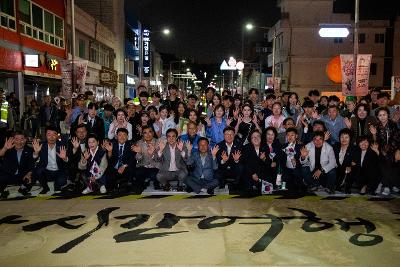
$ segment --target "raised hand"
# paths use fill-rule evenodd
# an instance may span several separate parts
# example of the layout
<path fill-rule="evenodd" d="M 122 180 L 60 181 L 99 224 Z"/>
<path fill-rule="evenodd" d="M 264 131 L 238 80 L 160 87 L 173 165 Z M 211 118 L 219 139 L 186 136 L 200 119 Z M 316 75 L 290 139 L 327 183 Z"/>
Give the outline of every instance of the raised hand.
<path fill-rule="evenodd" d="M 350 129 L 352 125 L 351 120 L 347 118 L 344 118 L 344 122 L 348 129 L 349 128 Z"/>
<path fill-rule="evenodd" d="M 191 141 L 186 141 L 185 144 L 186 147 L 189 153 L 190 151 L 191 153 L 193 146 L 190 142 Z"/>
<path fill-rule="evenodd" d="M 142 150 L 140 146 L 136 144 L 135 144 L 131 146 L 131 151 L 132 151 L 139 154 L 143 151 Z"/>
<path fill-rule="evenodd" d="M 309 154 L 309 152 L 307 148 L 306 147 L 302 147 L 300 150 L 301 156 L 302 158 L 306 158 Z"/>
<path fill-rule="evenodd" d="M 228 161 L 229 157 L 230 156 L 228 156 L 226 151 L 223 151 L 221 155 L 223 161 L 226 162 Z"/>
<path fill-rule="evenodd" d="M 67 152 L 65 146 L 61 146 L 60 148 L 60 152 L 56 154 L 58 155 L 57 156 L 61 158 L 62 160 L 66 160 L 67 158 Z"/>
<path fill-rule="evenodd" d="M 180 140 L 177 144 L 177 146 L 178 150 L 182 152 L 183 151 L 184 143 Z"/>
<path fill-rule="evenodd" d="M 16 140 L 12 137 L 8 138 L 7 140 L 7 137 L 4 145 L 4 146 L 7 150 L 12 149 L 14 146 L 14 140 Z"/>
<path fill-rule="evenodd" d="M 208 127 L 211 127 L 211 121 L 210 117 L 206 116 L 205 119 L 204 119 L 207 124 Z"/>
<path fill-rule="evenodd" d="M 266 153 L 264 152 L 260 152 L 259 157 L 260 159 L 264 161 L 265 159 L 266 161 Z"/>
<path fill-rule="evenodd" d="M 86 124 L 85 120 L 84 122 L 83 114 L 79 116 L 78 121 L 78 125 L 82 124 Z"/>
<path fill-rule="evenodd" d="M 239 160 L 241 156 L 241 152 L 238 150 L 234 152 L 232 156 L 233 156 L 234 161 L 239 161 Z"/>
<path fill-rule="evenodd" d="M 80 143 L 77 137 L 73 137 L 71 141 L 72 144 L 74 149 L 78 149 L 80 145 Z"/>
<path fill-rule="evenodd" d="M 160 140 L 159 144 L 158 145 L 159 151 L 161 152 L 165 149 L 166 145 L 166 141 L 164 140 Z"/>
<path fill-rule="evenodd" d="M 34 139 L 32 143 L 32 146 L 34 150 L 34 154 L 37 155 L 40 153 L 42 146 L 42 144 L 40 144 L 38 139 Z"/>
<path fill-rule="evenodd" d="M 142 127 L 139 125 L 138 126 L 137 124 L 136 129 L 140 134 L 142 131 Z"/>
<path fill-rule="evenodd" d="M 326 141 L 330 139 L 331 135 L 332 134 L 328 131 L 327 130 L 324 134 L 324 141 Z"/>
<path fill-rule="evenodd" d="M 372 150 L 378 154 L 379 156 L 379 147 L 378 143 L 372 143 L 374 144 L 370 144 L 372 145 L 370 146 Z"/>
<path fill-rule="evenodd" d="M 231 125 L 232 121 L 231 117 L 230 119 L 229 117 L 226 121 L 226 125 L 229 126 Z"/>
<path fill-rule="evenodd" d="M 219 150 L 219 146 L 217 145 L 215 145 L 212 150 L 211 153 L 214 158 L 215 158 Z"/>

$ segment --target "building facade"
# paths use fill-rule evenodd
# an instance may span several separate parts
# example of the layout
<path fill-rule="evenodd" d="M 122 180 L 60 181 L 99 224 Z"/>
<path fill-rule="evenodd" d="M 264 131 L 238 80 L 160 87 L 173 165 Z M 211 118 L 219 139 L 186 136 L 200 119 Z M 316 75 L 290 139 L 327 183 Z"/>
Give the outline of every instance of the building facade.
<path fill-rule="evenodd" d="M 44 0 L 2 0 L 0 12 L 1 19 L 0 32 L 0 87 L 4 89 L 7 93 L 15 92 L 18 97 L 21 104 L 20 107 L 21 115 L 25 107 L 33 99 L 41 100 L 47 94 L 55 95 L 61 90 L 60 61 L 66 58 L 66 46 L 67 42 L 65 32 L 65 6 L 63 0 L 48 1 Z"/>
<path fill-rule="evenodd" d="M 353 33 L 346 38 L 321 38 L 318 33 L 320 24 L 353 24 L 351 14 L 339 14 L 333 12 L 334 0 L 280 0 L 277 5 L 281 8 L 281 19 L 268 31 L 268 38 L 271 43 L 275 37 L 275 50 L 269 55 L 268 65 L 272 67 L 272 57 L 275 56 L 275 77 L 281 77 L 282 90 L 295 91 L 304 96 L 311 89 L 329 92 L 341 92 L 341 85 L 330 81 L 326 73 L 326 68 L 330 59 L 341 54 L 353 54 Z M 369 87 L 385 86 L 389 81 L 383 74 L 391 70 L 387 66 L 387 59 L 392 56 L 387 52 L 393 48 L 393 42 L 386 44 L 386 40 L 394 40 L 386 37 L 391 28 L 389 20 L 361 20 L 359 24 L 359 54 L 372 54 L 372 60 Z"/>

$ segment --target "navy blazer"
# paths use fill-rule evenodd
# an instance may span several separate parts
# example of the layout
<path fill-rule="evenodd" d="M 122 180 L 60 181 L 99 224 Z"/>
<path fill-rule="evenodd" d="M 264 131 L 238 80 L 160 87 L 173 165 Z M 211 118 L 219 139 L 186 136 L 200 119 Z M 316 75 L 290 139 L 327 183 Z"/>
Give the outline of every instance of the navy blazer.
<path fill-rule="evenodd" d="M 201 157 L 199 152 L 194 152 L 189 158 L 186 164 L 194 166 L 193 171 L 190 172 L 190 176 L 200 179 L 201 176 L 204 175 L 204 179 L 208 181 L 214 179 L 214 172 L 218 167 L 217 160 L 212 158 L 212 156 L 210 152 L 209 151 L 206 157 L 204 167 L 202 164 Z"/>
<path fill-rule="evenodd" d="M 128 165 L 129 168 L 135 168 L 136 164 L 136 153 L 131 150 L 132 143 L 131 141 L 127 141 L 124 146 L 123 154 L 122 159 L 122 165 Z M 107 155 L 109 160 L 109 164 L 108 164 L 110 168 L 114 169 L 114 168 L 118 162 L 119 152 L 119 144 L 116 140 L 115 142 L 114 140 L 113 145 L 112 155 L 110 159 Z"/>
<path fill-rule="evenodd" d="M 218 153 L 217 154 L 217 162 L 219 166 L 219 168 L 224 169 L 230 168 L 237 164 L 241 164 L 240 163 L 243 159 L 243 153 L 240 154 L 242 154 L 240 158 L 238 163 L 235 162 L 233 158 L 233 153 L 235 153 L 237 151 L 243 152 L 242 149 L 243 148 L 240 142 L 236 140 L 233 141 L 231 152 L 229 156 L 228 161 L 223 164 L 221 163 L 222 159 L 222 153 L 224 150 L 227 154 L 227 146 L 225 140 L 221 141 L 223 142 L 218 143 L 219 149 Z"/>
<path fill-rule="evenodd" d="M 19 175 L 25 176 L 27 173 L 32 171 L 34 167 L 33 150 L 33 149 L 27 146 L 26 145 L 23 149 L 20 161 L 18 164 L 17 152 L 15 148 L 6 151 L 5 155 L 3 157 L 3 163 L 1 168 L 1 172 L 10 175 L 10 176 L 14 176 L 17 170 L 19 171 Z"/>
<path fill-rule="evenodd" d="M 364 158 L 362 166 L 361 165 L 361 150 L 358 146 L 354 151 L 354 155 L 353 160 L 356 164 L 353 168 L 355 169 L 355 173 L 359 176 L 365 176 L 374 177 L 378 176 L 379 172 L 378 168 L 378 164 L 380 160 L 378 155 L 370 148 L 368 148 Z"/>
<path fill-rule="evenodd" d="M 39 168 L 46 168 L 48 163 L 48 145 L 47 141 L 43 142 L 42 141 L 42 146 L 41 150 L 39 154 L 39 162 L 37 166 Z M 66 162 L 63 160 L 57 155 L 56 156 L 56 160 L 59 171 L 60 170 L 66 169 L 68 165 L 68 162 Z M 65 145 L 62 142 L 58 141 L 56 143 L 56 153 L 59 153 L 60 151 L 60 147 Z"/>
<path fill-rule="evenodd" d="M 84 121 L 87 121 L 86 127 L 88 134 L 96 134 L 98 137 L 101 143 L 105 136 L 105 133 L 104 120 L 98 116 L 95 116 L 95 121 L 92 127 L 88 119 L 88 115 L 86 112 L 83 116 Z M 78 116 L 71 126 L 71 133 L 74 137 L 75 136 L 75 132 L 78 125 L 79 120 L 79 116 Z"/>

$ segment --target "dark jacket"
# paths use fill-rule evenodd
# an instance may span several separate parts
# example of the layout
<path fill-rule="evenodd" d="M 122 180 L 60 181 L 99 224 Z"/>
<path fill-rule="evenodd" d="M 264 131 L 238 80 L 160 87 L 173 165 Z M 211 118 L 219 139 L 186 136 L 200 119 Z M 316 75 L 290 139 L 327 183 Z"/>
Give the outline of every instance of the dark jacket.
<path fill-rule="evenodd" d="M 361 149 L 357 147 L 354 151 L 354 156 L 353 161 L 357 164 L 352 168 L 356 171 L 354 171 L 355 175 L 359 178 L 366 179 L 378 179 L 379 170 L 378 169 L 379 160 L 380 160 L 378 155 L 370 148 L 367 149 L 362 166 L 361 165 Z"/>
<path fill-rule="evenodd" d="M 31 172 L 34 168 L 33 149 L 27 146 L 26 145 L 23 149 L 21 157 L 19 162 L 18 164 L 17 152 L 15 148 L 6 151 L 5 155 L 2 157 L 3 161 L 2 165 L 0 169 L 3 174 L 8 174 L 6 175 L 14 176 L 17 170 L 18 170 L 18 175 L 24 176 L 29 172 Z"/>
<path fill-rule="evenodd" d="M 224 150 L 227 154 L 227 146 L 225 141 L 218 143 L 219 149 L 218 153 L 217 154 L 217 162 L 219 166 L 219 169 L 229 169 L 233 167 L 234 165 L 239 164 L 243 161 L 243 156 L 242 145 L 236 140 L 235 140 L 232 145 L 231 153 L 230 154 L 227 162 L 222 163 L 222 153 Z M 233 158 L 233 153 L 237 152 L 235 151 L 241 151 L 242 154 L 240 158 L 238 163 L 235 162 Z"/>
<path fill-rule="evenodd" d="M 39 155 L 39 161 L 37 165 L 38 168 L 46 168 L 48 163 L 48 145 L 47 141 L 46 141 L 42 143 L 42 147 L 40 152 Z M 60 158 L 57 154 L 60 153 L 60 147 L 64 145 L 62 142 L 57 141 L 56 144 L 56 159 L 57 165 L 59 170 L 62 170 L 67 169 L 68 165 L 68 162 L 66 162 Z"/>
<path fill-rule="evenodd" d="M 83 115 L 83 120 L 87 122 L 86 125 L 86 127 L 88 134 L 96 134 L 98 137 L 101 143 L 105 136 L 105 132 L 104 123 L 103 119 L 98 116 L 95 116 L 93 127 L 89 121 L 87 112 L 86 114 Z M 75 131 L 78 125 L 79 117 L 80 116 L 78 116 L 71 126 L 71 133 L 75 133 Z"/>
<path fill-rule="evenodd" d="M 124 146 L 123 155 L 121 161 L 122 161 L 122 165 L 128 165 L 128 168 L 134 169 L 136 166 L 136 153 L 131 150 L 132 143 L 129 141 L 127 141 Z M 111 167 L 113 170 L 118 162 L 119 152 L 119 144 L 116 140 L 113 144 L 112 156 L 110 157 L 107 156 L 109 164 L 108 165 L 110 169 Z"/>
<path fill-rule="evenodd" d="M 341 147 L 340 143 L 338 143 L 333 146 L 333 147 L 337 164 L 338 166 L 343 168 L 347 167 L 351 167 L 351 164 L 354 159 L 354 155 L 356 151 L 356 147 L 352 145 L 348 145 L 350 146 L 347 148 L 345 156 L 342 164 L 340 164 L 339 159 L 339 155 Z"/>
<path fill-rule="evenodd" d="M 268 157 L 268 151 L 267 153 L 268 148 L 265 146 L 261 146 L 260 148 L 259 155 L 257 155 L 255 148 L 252 144 L 247 144 L 243 149 L 243 153 L 242 157 L 245 162 L 244 167 L 245 176 L 251 179 L 251 178 L 253 174 L 257 174 L 259 178 L 266 178 L 266 175 L 270 172 L 272 160 Z M 266 155 L 266 159 L 261 161 L 260 156 L 260 155 L 263 151 Z"/>

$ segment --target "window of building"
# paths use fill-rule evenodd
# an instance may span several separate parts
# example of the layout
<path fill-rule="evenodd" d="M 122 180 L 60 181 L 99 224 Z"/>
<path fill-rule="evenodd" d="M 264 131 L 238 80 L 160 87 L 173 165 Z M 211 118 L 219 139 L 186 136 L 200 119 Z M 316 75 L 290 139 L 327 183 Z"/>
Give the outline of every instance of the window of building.
<path fill-rule="evenodd" d="M 96 42 L 92 42 L 90 45 L 90 52 L 89 59 L 90 61 L 101 65 L 107 67 L 109 67 L 110 63 L 110 49 L 107 47 Z"/>
<path fill-rule="evenodd" d="M 371 63 L 370 68 L 370 75 L 376 75 L 377 73 L 377 63 Z"/>
<path fill-rule="evenodd" d="M 360 33 L 358 38 L 358 42 L 361 43 L 365 43 L 365 39 L 366 37 L 365 33 Z"/>
<path fill-rule="evenodd" d="M 375 34 L 375 43 L 384 43 L 385 39 L 385 34 L 379 33 L 380 34 Z"/>
<path fill-rule="evenodd" d="M 16 31 L 15 9 L 14 0 L 1 0 L 0 9 L 0 26 L 3 27 Z"/>
<path fill-rule="evenodd" d="M 79 39 L 79 57 L 84 59 L 86 58 L 86 54 L 85 52 L 86 48 L 86 44 L 85 40 Z"/>
<path fill-rule="evenodd" d="M 30 6 L 30 2 L 27 0 L 19 0 L 19 12 L 20 20 L 21 20 L 26 23 L 30 24 L 31 22 Z"/>
<path fill-rule="evenodd" d="M 334 43 L 343 43 L 343 38 L 334 38 Z"/>
<path fill-rule="evenodd" d="M 21 18 L 19 24 L 21 34 L 29 36 L 33 38 L 47 43 L 55 46 L 63 48 L 64 46 L 64 23 L 62 19 L 56 15 L 37 5 L 27 0 L 19 0 L 19 13 Z"/>

